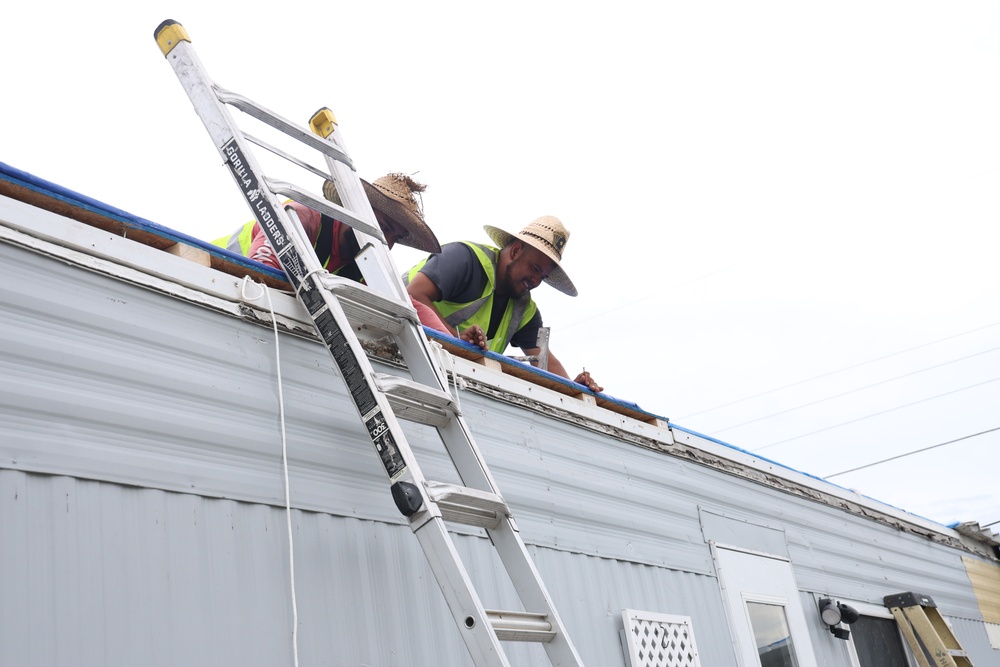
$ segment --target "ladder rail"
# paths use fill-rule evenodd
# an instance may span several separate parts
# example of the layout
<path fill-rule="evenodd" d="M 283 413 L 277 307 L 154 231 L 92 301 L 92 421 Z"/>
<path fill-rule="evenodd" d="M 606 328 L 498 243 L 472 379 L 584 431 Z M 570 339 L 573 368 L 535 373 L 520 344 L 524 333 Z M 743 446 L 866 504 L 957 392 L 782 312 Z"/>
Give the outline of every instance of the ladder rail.
<path fill-rule="evenodd" d="M 895 607 L 890 609 L 891 612 L 906 641 L 918 663 L 918 667 L 937 667 L 929 662 L 922 646 L 906 616 L 901 608 Z"/>
<path fill-rule="evenodd" d="M 361 229 L 353 228 L 360 248 L 371 246 L 370 263 L 359 266 L 365 281 L 375 289 L 384 291 L 396 298 L 408 300 L 409 296 L 391 258 L 380 230 L 376 236 Z M 325 156 L 330 175 L 336 186 L 343 208 L 369 215 L 374 220 L 374 212 L 359 178 L 344 164 L 335 160 L 329 156 Z M 309 124 L 314 132 L 329 132 L 323 139 L 346 153 L 347 149 L 342 134 L 337 128 L 337 124 L 330 110 L 324 107 L 315 113 Z"/>

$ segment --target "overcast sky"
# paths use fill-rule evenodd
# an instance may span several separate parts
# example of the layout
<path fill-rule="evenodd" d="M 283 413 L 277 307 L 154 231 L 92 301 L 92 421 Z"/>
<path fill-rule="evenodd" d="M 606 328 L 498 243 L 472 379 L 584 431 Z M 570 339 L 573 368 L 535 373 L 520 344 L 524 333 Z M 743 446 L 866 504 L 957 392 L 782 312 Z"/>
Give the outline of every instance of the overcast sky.
<path fill-rule="evenodd" d="M 424 197 L 427 218 L 441 240 L 486 240 L 485 223 L 515 232 L 539 215 L 558 215 L 572 232 L 563 265 L 581 292 L 575 300 L 544 286 L 535 292 L 556 352 L 571 373 L 585 367 L 613 394 L 682 425 L 820 477 L 1000 427 L 1000 318 L 997 250 L 1000 225 L 1000 4 L 982 2 L 619 2 L 599 4 L 574 2 L 240 2 L 107 2 L 90 3 L 18 3 L 5 9 L 1 161 L 200 239 L 221 237 L 250 215 L 152 34 L 163 18 L 182 22 L 214 81 L 302 123 L 321 105 L 333 108 L 361 175 L 371 180 L 391 170 L 411 173 L 430 186 Z M 941 523 L 1000 521 L 1000 430 L 845 475 L 832 481 Z M 401 271 L 420 256 L 396 249 Z"/>

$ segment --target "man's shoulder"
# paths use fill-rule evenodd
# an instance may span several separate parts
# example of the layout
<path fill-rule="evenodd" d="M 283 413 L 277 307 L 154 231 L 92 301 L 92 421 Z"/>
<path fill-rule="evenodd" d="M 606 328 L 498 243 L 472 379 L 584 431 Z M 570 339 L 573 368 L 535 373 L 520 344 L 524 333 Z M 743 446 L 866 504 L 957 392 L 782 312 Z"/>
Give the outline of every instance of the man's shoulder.
<path fill-rule="evenodd" d="M 461 241 L 444 244 L 439 254 L 432 255 L 420 270 L 438 287 L 443 301 L 466 302 L 479 297 L 484 286 L 489 280 L 487 272 L 470 243 Z"/>
<path fill-rule="evenodd" d="M 482 262 L 479 253 L 486 257 L 487 262 L 491 261 L 491 251 L 495 253 L 496 249 L 485 245 L 467 241 L 458 241 L 444 244 L 440 253 L 429 256 L 427 264 L 431 266 L 462 267 L 467 267 L 471 270 L 482 267 Z"/>
<path fill-rule="evenodd" d="M 476 248 L 487 254 L 498 252 L 495 247 L 485 244 L 468 241 L 455 241 L 442 245 L 442 250 L 439 256 L 472 257 L 476 257 Z"/>

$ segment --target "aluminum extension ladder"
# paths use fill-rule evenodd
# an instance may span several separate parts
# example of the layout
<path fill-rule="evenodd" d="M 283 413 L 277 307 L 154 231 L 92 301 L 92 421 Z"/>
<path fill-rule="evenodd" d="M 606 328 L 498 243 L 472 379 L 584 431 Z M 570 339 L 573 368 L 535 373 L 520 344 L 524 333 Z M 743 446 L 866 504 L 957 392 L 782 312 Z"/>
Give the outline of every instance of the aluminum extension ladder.
<path fill-rule="evenodd" d="M 559 617 L 507 506 L 448 388 L 447 376 L 435 362 L 424 334 L 331 113 L 324 108 L 310 120 L 311 130 L 298 126 L 245 98 L 216 86 L 207 75 L 182 24 L 167 19 L 156 28 L 154 36 L 167 61 L 172 66 L 253 213 L 262 226 L 303 306 L 307 309 L 341 373 L 391 484 L 392 498 L 419 540 L 476 667 L 509 667 L 502 641 L 542 642 L 552 666 L 579 667 L 583 664 Z M 446 527 L 446 521 L 485 528 L 527 613 L 485 610 Z M 351 225 L 363 250 L 357 260 L 366 285 L 324 272 L 293 211 L 282 208 L 277 195 L 287 197 Z M 425 480 L 397 420 L 404 419 L 436 426 L 463 486 Z M 342 207 L 291 184 L 265 177 L 249 145 L 255 143 L 336 184 Z M 326 172 L 238 130 L 227 104 L 325 155 Z M 351 324 L 358 322 L 389 334 L 397 345 L 411 378 L 375 373 Z"/>

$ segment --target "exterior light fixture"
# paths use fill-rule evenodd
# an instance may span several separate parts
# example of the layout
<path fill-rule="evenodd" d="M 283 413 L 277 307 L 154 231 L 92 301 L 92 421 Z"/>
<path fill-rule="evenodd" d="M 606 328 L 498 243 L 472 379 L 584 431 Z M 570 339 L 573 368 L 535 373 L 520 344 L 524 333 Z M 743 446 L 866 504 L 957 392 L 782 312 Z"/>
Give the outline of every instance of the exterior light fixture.
<path fill-rule="evenodd" d="M 837 606 L 841 614 L 841 622 L 850 625 L 854 623 L 859 619 L 860 615 L 858 611 L 852 607 L 843 603 L 838 602 Z"/>
<path fill-rule="evenodd" d="M 831 632 L 837 639 L 847 640 L 850 635 L 850 629 L 839 627 L 840 623 L 851 625 L 859 619 L 860 615 L 858 611 L 852 607 L 840 602 L 836 602 L 829 598 L 821 598 L 818 602 L 819 610 L 822 621 L 829 626 Z"/>
<path fill-rule="evenodd" d="M 819 606 L 821 617 L 824 623 L 831 626 L 839 624 L 841 621 L 841 613 L 836 604 L 830 598 L 823 598 L 819 600 Z"/>

